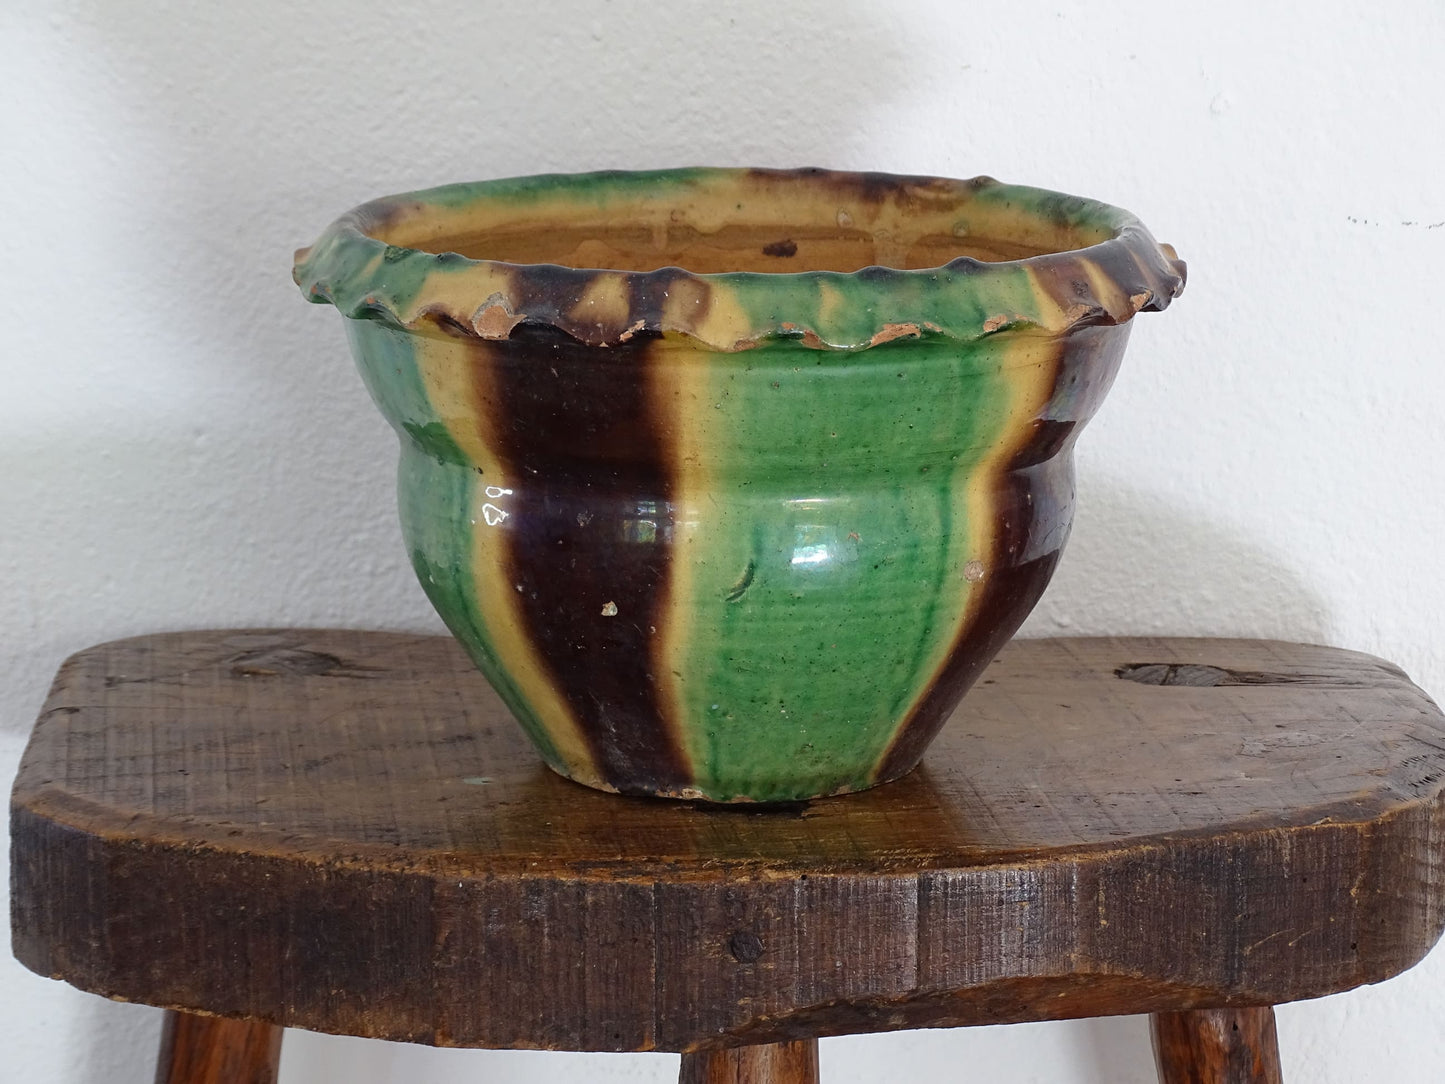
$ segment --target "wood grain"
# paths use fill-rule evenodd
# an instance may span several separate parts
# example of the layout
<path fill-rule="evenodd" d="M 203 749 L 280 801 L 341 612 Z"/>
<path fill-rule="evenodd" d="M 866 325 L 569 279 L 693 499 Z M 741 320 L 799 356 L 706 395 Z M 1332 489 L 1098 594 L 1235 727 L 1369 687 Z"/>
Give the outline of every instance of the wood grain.
<path fill-rule="evenodd" d="M 63 666 L 23 761 L 13 798 L 13 950 L 32 969 L 108 996 L 321 1030 L 444 1045 L 680 1051 L 874 1030 L 1280 1003 L 1382 980 L 1415 963 L 1441 934 L 1445 875 L 1445 725 L 1436 706 L 1392 665 L 1351 652 L 1266 642 L 1189 640 L 1018 641 L 1003 651 L 910 777 L 859 795 L 764 809 L 623 798 L 572 785 L 543 769 L 496 697 L 450 639 L 374 632 L 193 632 L 123 641 L 78 654 Z"/>
<path fill-rule="evenodd" d="M 1243 1009 L 1216 1009 L 1156 1014 L 1151 1021 L 1154 1048 L 1161 1084 L 1282 1084 L 1274 1011 L 1269 1006 Z"/>
<path fill-rule="evenodd" d="M 283 1032 L 281 1028 L 261 1022 L 230 1020 L 172 1011 L 165 1015 L 156 1075 L 156 1084 L 276 1084 Z"/>
<path fill-rule="evenodd" d="M 732 1047 L 683 1055 L 678 1084 L 819 1084 L 817 1040 L 812 1039 L 787 1043 Z"/>

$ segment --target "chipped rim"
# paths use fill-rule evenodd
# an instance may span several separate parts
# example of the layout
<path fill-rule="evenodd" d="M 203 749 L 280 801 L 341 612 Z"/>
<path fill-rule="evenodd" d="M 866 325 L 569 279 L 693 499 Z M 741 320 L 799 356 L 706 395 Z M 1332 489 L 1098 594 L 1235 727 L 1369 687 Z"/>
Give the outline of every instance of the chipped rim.
<path fill-rule="evenodd" d="M 1033 328 L 1055 336 L 1084 325 L 1124 323 L 1138 311 L 1160 311 L 1182 292 L 1187 270 L 1171 246 L 1157 242 L 1136 216 L 1108 204 L 981 176 L 968 180 L 810 169 L 787 170 L 698 168 L 653 171 L 550 174 L 444 186 L 373 200 L 334 221 L 313 245 L 296 251 L 293 277 L 310 301 L 333 304 L 347 317 L 378 319 L 414 331 L 506 340 L 519 323 L 551 326 L 588 345 L 612 346 L 643 333 L 683 335 L 712 350 L 733 352 L 778 339 L 797 339 L 814 348 L 855 350 L 902 338 L 947 338 L 967 343 L 1005 330 Z M 1036 244 L 1041 230 L 1102 239 L 1012 260 L 983 261 L 965 255 L 933 268 L 907 269 L 874 265 L 855 270 L 693 272 L 677 266 L 637 271 L 478 259 L 389 241 L 401 233 L 422 234 L 421 241 L 450 235 L 478 213 L 495 225 L 530 221 L 545 230 L 549 206 L 563 217 L 616 209 L 617 217 L 642 225 L 689 205 L 711 210 L 746 198 L 781 230 L 779 196 L 817 198 L 820 207 L 855 206 L 865 226 L 966 209 L 1010 230 L 984 235 L 997 240 Z"/>

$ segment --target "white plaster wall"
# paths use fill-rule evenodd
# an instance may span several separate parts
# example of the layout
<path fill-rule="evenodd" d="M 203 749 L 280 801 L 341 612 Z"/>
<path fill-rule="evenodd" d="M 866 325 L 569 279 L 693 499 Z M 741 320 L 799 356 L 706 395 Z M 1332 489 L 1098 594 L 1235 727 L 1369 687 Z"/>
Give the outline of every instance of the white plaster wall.
<path fill-rule="evenodd" d="M 826 166 L 998 177 L 1101 198 L 1133 210 L 1190 262 L 1191 284 L 1175 309 L 1139 320 L 1120 382 L 1080 448 L 1081 509 L 1071 550 L 1028 632 L 1250 634 L 1319 641 L 1391 656 L 1436 694 L 1445 692 L 1445 577 L 1438 554 L 1445 531 L 1445 374 L 1439 315 L 1445 242 L 1444 15 L 1438 1 L 1184 4 L 824 0 L 440 2 L 426 7 L 339 0 L 210 4 L 132 0 L 7 1 L 0 11 L 0 779 L 9 780 L 52 671 L 67 653 L 110 637 L 183 627 L 294 623 L 437 629 L 404 559 L 392 511 L 393 440 L 351 370 L 336 313 L 304 304 L 289 280 L 290 254 L 340 211 L 375 195 L 454 180 L 544 171 L 704 163 Z M 1142 1019 L 825 1040 L 824 1071 L 831 1084 L 904 1078 L 1130 1084 L 1152 1079 Z M 1321 1084 L 1445 1078 L 1445 949 L 1392 983 L 1280 1011 L 1287 1076 Z M 27 972 L 0 957 L 0 1079 L 79 1084 L 149 1082 L 158 1013 L 96 999 Z M 438 1051 L 289 1032 L 284 1082 L 675 1080 L 675 1058 Z"/>

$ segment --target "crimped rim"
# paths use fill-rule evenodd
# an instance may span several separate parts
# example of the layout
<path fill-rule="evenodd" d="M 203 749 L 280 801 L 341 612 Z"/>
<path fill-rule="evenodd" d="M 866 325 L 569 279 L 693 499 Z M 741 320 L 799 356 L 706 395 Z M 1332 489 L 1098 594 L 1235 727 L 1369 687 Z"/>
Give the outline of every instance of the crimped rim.
<path fill-rule="evenodd" d="M 333 304 L 347 317 L 381 320 L 414 331 L 506 340 L 519 323 L 548 325 L 592 346 L 612 346 L 644 333 L 684 335 L 709 349 L 732 352 L 784 337 L 821 349 L 858 349 L 902 338 L 942 337 L 963 342 L 1028 327 L 1056 336 L 1078 326 L 1123 323 L 1140 311 L 1162 311 L 1183 289 L 1187 270 L 1170 246 L 1157 242 L 1136 216 L 1107 204 L 983 177 L 970 180 L 816 170 L 702 169 L 543 175 L 445 186 L 374 200 L 339 217 L 313 245 L 297 252 L 293 276 L 308 300 Z M 1017 259 L 985 262 L 966 255 L 924 270 L 871 266 L 855 270 L 693 272 L 676 266 L 637 271 L 486 260 L 410 247 L 454 232 L 468 215 L 482 214 L 490 224 L 530 221 L 545 230 L 549 214 L 601 213 L 652 219 L 683 206 L 708 210 L 730 205 L 777 218 L 780 197 L 815 199 L 862 223 L 899 222 L 914 214 L 983 216 L 1005 240 L 1054 235 L 1104 239 Z"/>

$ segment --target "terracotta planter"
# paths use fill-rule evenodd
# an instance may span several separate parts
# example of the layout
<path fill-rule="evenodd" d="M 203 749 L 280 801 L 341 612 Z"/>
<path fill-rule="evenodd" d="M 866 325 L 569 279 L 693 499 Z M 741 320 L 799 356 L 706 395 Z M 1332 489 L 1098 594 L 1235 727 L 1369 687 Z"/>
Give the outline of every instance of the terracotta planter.
<path fill-rule="evenodd" d="M 972 682 L 1041 596 L 1068 534 L 1073 504 L 1071 445 L 1111 383 L 1136 311 L 1163 309 L 1182 287 L 1185 267 L 1130 214 L 1095 202 L 994 182 L 815 171 L 688 170 L 539 177 L 453 186 L 376 201 L 345 215 L 297 258 L 296 279 L 308 297 L 342 310 L 356 359 L 378 405 L 401 437 L 400 501 L 403 529 L 422 588 L 556 771 L 595 788 L 720 801 L 798 799 L 861 789 L 906 774 Z"/>

